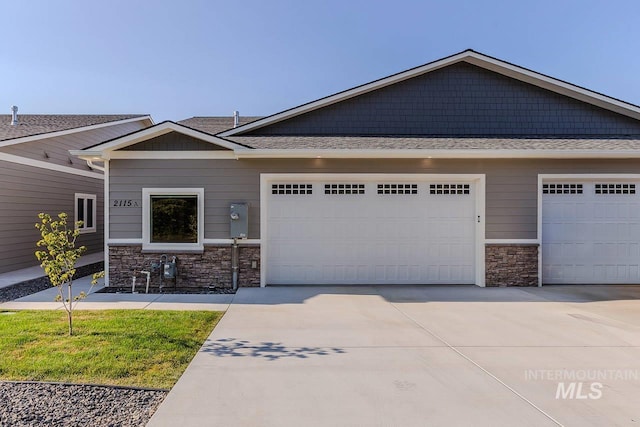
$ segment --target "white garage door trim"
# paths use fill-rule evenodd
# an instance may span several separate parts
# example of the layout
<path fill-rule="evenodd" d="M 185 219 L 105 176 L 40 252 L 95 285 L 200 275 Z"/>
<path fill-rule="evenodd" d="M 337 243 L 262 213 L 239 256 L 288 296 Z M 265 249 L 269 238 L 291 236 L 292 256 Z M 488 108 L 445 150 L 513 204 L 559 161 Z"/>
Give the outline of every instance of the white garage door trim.
<path fill-rule="evenodd" d="M 470 181 L 475 184 L 476 192 L 475 214 L 477 218 L 475 234 L 475 284 L 481 287 L 485 286 L 485 183 L 485 174 L 374 174 L 340 173 L 323 174 L 307 173 L 274 174 L 264 173 L 260 175 L 260 216 L 261 238 L 261 287 L 266 286 L 268 262 L 266 262 L 269 249 L 267 236 L 268 228 L 268 203 L 270 191 L 270 184 L 275 181 L 294 180 L 298 182 L 338 181 L 369 182 L 375 180 L 391 180 L 395 182 L 414 181 L 442 182 L 449 181 Z"/>
<path fill-rule="evenodd" d="M 538 258 L 538 286 L 543 286 L 543 262 L 542 247 L 543 237 L 542 230 L 543 220 L 542 216 L 543 210 L 543 183 L 555 180 L 568 181 L 578 181 L 582 180 L 587 181 L 604 180 L 609 181 L 616 180 L 627 181 L 640 180 L 640 174 L 538 174 L 537 220 L 537 241 L 539 245 Z"/>

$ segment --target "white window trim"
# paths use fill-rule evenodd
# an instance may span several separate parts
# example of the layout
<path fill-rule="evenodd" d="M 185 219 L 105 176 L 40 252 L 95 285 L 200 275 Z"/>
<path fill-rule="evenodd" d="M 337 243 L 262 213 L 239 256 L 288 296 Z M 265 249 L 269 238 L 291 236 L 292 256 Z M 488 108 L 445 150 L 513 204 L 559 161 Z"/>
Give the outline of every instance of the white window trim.
<path fill-rule="evenodd" d="M 83 226 L 79 230 L 80 234 L 93 233 L 97 231 L 97 195 L 95 194 L 75 193 L 74 200 L 74 222 L 83 221 Z M 86 216 L 87 210 L 87 200 L 89 199 L 93 200 L 92 219 L 93 227 L 86 227 L 86 218 L 78 218 L 78 200 L 80 199 L 84 200 L 84 211 Z"/>
<path fill-rule="evenodd" d="M 204 188 L 142 188 L 142 235 L 143 233 L 142 246 L 142 250 L 175 251 L 204 251 Z M 150 199 L 152 195 L 183 196 L 197 196 L 198 204 L 197 214 L 198 216 L 197 243 L 153 243 L 150 241 L 151 235 L 151 229 L 150 212 L 151 208 Z"/>

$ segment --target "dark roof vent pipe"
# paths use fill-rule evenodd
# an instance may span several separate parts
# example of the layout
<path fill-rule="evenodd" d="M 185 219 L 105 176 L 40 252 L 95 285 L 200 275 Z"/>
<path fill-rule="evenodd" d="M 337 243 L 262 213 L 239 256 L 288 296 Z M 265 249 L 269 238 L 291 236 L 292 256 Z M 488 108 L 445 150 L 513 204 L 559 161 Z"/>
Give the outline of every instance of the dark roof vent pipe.
<path fill-rule="evenodd" d="M 239 126 L 239 113 L 238 111 L 234 111 L 233 113 L 234 123 L 233 127 L 236 128 Z"/>
<path fill-rule="evenodd" d="M 18 110 L 18 107 L 14 105 L 14 106 L 11 107 L 12 115 L 11 125 L 13 126 L 18 125 L 18 118 L 17 114 Z"/>

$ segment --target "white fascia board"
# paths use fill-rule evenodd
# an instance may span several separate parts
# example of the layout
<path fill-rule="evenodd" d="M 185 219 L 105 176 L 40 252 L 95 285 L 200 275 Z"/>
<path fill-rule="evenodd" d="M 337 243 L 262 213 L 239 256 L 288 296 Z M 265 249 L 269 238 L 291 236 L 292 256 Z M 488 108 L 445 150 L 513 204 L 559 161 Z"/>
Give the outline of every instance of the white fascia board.
<path fill-rule="evenodd" d="M 234 160 L 238 158 L 234 151 L 224 151 L 220 150 L 204 151 L 113 151 L 109 152 L 78 150 L 69 150 L 70 154 L 84 160 L 90 161 L 94 161 L 106 159 L 152 159 L 156 160 L 169 159 L 185 160 L 186 159 L 225 159 Z"/>
<path fill-rule="evenodd" d="M 189 128 L 173 122 L 167 122 L 148 128 L 139 131 L 84 150 L 71 150 L 70 154 L 83 158 L 91 157 L 94 160 L 98 158 L 105 159 L 109 159 L 115 151 L 130 146 L 174 131 L 230 150 L 242 150 L 247 148 L 242 146 L 206 133 Z M 177 153 L 177 151 L 172 151 L 172 153 Z"/>
<path fill-rule="evenodd" d="M 0 160 L 32 167 L 75 175 L 103 180 L 105 176 L 101 173 L 99 173 L 77 169 L 66 166 L 60 165 L 38 160 L 5 153 L 0 153 Z"/>
<path fill-rule="evenodd" d="M 142 116 L 133 118 L 92 125 L 59 131 L 46 133 L 18 138 L 4 141 L 0 141 L 0 147 L 2 147 L 34 141 L 62 136 L 82 132 L 93 130 L 110 126 L 123 124 L 138 121 L 148 120 L 153 126 L 153 119 L 149 116 Z"/>
<path fill-rule="evenodd" d="M 332 150 L 294 149 L 285 150 L 273 149 L 257 149 L 253 150 L 239 150 L 235 152 L 238 159 L 249 158 L 437 158 L 443 159 L 462 158 L 541 158 L 565 159 L 619 158 L 640 158 L 640 150 L 513 150 L 452 150 L 398 149 L 358 150 L 352 149 Z"/>
<path fill-rule="evenodd" d="M 485 55 L 471 50 L 467 50 L 449 57 L 439 60 L 384 78 L 296 107 L 237 128 L 220 133 L 224 137 L 243 133 L 258 128 L 341 101 L 408 79 L 463 61 L 498 73 L 528 83 L 625 115 L 635 118 L 640 120 L 640 107 L 589 90 Z"/>
<path fill-rule="evenodd" d="M 234 160 L 238 158 L 233 151 L 222 151 L 217 150 L 213 151 L 114 151 L 109 154 L 109 159 L 158 159 L 156 160 L 169 159 L 181 160 L 188 159 L 230 159 Z"/>
<path fill-rule="evenodd" d="M 540 174 L 538 175 L 541 181 L 550 180 L 584 180 L 607 179 L 634 180 L 640 179 L 640 174 L 623 174 L 601 173 L 591 173 L 587 174 Z"/>

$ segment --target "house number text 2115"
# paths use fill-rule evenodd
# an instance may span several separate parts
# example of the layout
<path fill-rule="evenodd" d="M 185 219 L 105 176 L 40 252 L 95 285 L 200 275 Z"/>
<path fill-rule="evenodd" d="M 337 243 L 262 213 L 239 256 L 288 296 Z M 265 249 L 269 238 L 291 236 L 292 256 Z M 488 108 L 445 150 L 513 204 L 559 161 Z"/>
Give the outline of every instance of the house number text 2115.
<path fill-rule="evenodd" d="M 138 201 L 129 199 L 114 199 L 116 200 L 112 200 L 111 206 L 114 207 L 139 207 L 140 205 Z"/>

